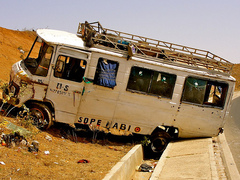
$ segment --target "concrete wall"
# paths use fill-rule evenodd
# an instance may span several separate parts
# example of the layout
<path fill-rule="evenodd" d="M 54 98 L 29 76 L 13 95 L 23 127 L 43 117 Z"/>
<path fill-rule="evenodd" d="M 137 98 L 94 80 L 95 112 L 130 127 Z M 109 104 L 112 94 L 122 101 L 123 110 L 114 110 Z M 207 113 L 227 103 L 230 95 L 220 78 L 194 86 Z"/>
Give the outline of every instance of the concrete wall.
<path fill-rule="evenodd" d="M 123 180 L 130 179 L 131 177 L 134 173 L 136 169 L 141 163 L 143 159 L 143 152 L 142 145 L 136 145 L 117 163 L 105 177 L 103 180 Z"/>

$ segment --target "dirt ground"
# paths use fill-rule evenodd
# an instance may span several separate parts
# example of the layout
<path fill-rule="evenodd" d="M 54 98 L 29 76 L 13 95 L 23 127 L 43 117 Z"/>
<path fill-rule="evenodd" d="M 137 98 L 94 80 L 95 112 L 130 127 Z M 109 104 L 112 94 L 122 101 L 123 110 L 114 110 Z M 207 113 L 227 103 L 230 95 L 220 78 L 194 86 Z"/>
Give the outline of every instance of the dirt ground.
<path fill-rule="evenodd" d="M 40 131 L 34 127 L 29 125 L 27 127 L 32 133 L 26 137 L 27 141 L 30 143 L 35 140 L 39 142 L 39 152 L 29 152 L 25 146 L 7 147 L 0 145 L 0 179 L 22 179 L 26 180 L 31 179 L 90 179 L 102 179 L 115 164 L 133 147 L 133 144 L 125 140 L 123 144 L 121 138 L 117 141 L 101 138 L 96 143 L 92 143 L 92 133 L 81 133 L 76 136 L 72 132 L 71 128 L 63 128 L 58 124 L 49 130 L 44 132 Z M 26 56 L 35 38 L 35 32 L 31 31 L 15 31 L 3 28 L 0 27 L 0 76 L 1 84 L 5 83 L 9 81 L 9 74 L 12 64 L 18 61 Z M 7 120 L 21 127 L 22 127 L 22 121 L 15 118 L 0 116 L 0 135 L 3 131 L 6 135 L 13 132 L 5 128 L 3 121 Z M 236 90 L 240 90 L 239 78 L 240 64 L 235 64 L 232 75 L 237 79 Z M 78 163 L 80 160 L 87 160 L 88 163 Z M 112 137 L 112 139 L 116 139 L 116 137 Z"/>
<path fill-rule="evenodd" d="M 58 125 L 53 127 L 47 131 L 44 132 L 39 130 L 32 126 L 31 129 L 32 134 L 24 136 L 30 144 L 34 141 L 38 141 L 39 145 L 39 152 L 29 152 L 28 148 L 24 145 L 7 147 L 3 146 L 0 146 L 0 162 L 5 163 L 0 165 L 0 175 L 1 179 L 51 179 L 102 179 L 115 164 L 131 149 L 133 145 L 129 143 L 125 144 L 119 142 L 99 140 L 95 143 L 92 143 L 92 137 L 89 133 L 88 135 L 73 136 L 71 129 L 62 128 Z M 8 120 L 15 124 L 20 126 L 20 122 L 13 118 L 1 117 L 1 120 Z M 6 135 L 13 132 L 6 129 L 2 130 Z M 88 163 L 79 163 L 80 160 L 83 160 Z"/>

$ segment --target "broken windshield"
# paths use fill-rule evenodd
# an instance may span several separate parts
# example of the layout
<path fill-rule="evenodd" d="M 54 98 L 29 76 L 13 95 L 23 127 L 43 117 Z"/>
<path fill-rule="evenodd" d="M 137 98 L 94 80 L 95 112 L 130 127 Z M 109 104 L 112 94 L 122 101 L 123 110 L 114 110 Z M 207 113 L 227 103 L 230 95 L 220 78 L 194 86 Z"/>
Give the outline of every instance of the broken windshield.
<path fill-rule="evenodd" d="M 24 61 L 25 64 L 28 69 L 32 74 L 42 76 L 47 76 L 49 66 L 52 55 L 53 49 L 53 47 L 44 42 L 40 42 L 37 37 L 27 57 Z"/>

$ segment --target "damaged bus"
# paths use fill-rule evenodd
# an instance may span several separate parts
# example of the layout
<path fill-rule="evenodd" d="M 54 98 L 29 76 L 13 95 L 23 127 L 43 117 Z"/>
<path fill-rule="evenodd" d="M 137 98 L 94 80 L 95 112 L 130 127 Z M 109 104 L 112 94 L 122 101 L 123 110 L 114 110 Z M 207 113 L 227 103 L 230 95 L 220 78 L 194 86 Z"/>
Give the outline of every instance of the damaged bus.
<path fill-rule="evenodd" d="M 21 60 L 12 66 L 9 85 L 3 94 L 3 98 L 7 99 L 9 104 L 19 107 L 25 105 L 29 108 L 31 117 L 40 129 L 47 129 L 55 122 L 67 123 L 77 128 L 87 126 L 93 130 L 97 129 L 120 135 L 139 134 L 149 137 L 152 151 L 156 153 L 161 152 L 172 138 L 185 138 L 208 137 L 216 136 L 223 131 L 224 124 L 229 111 L 235 84 L 235 80 L 231 75 L 233 64 L 222 58 L 207 51 L 148 38 L 105 28 L 98 22 L 90 23 L 80 23 L 76 34 L 61 31 L 46 29 L 38 29 L 36 39 L 26 59 Z"/>

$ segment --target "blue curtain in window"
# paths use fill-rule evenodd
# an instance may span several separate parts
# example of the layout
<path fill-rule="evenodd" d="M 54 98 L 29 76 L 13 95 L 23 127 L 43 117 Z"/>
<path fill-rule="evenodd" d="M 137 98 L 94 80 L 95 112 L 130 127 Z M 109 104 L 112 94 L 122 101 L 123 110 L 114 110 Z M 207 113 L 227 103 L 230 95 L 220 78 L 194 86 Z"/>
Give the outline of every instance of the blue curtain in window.
<path fill-rule="evenodd" d="M 117 63 L 113 62 L 105 61 L 101 61 L 99 65 L 100 65 L 100 70 L 99 77 L 98 82 L 99 80 L 99 85 L 102 85 L 103 86 L 112 88 L 116 86 L 116 73 Z"/>

